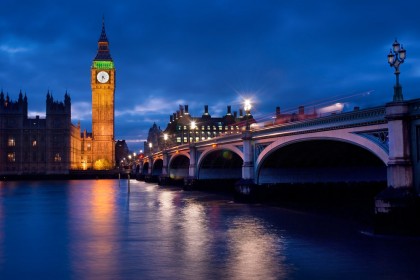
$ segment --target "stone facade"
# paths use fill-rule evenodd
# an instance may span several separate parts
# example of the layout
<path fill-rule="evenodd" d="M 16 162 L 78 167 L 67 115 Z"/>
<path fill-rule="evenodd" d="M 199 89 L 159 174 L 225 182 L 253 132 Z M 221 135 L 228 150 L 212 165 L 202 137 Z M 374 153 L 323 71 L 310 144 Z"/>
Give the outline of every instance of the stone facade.
<path fill-rule="evenodd" d="M 5 97 L 3 91 L 0 94 L 0 174 L 4 175 L 9 174 L 59 174 L 68 173 L 70 169 L 78 166 L 78 155 L 80 152 L 80 126 L 74 126 L 71 122 L 71 101 L 67 92 L 64 96 L 64 102 L 55 101 L 50 93 L 47 93 L 46 102 L 46 118 L 37 117 L 33 118 L 28 118 L 28 103 L 26 95 L 24 97 L 21 92 L 17 101 L 12 101 L 8 95 Z"/>

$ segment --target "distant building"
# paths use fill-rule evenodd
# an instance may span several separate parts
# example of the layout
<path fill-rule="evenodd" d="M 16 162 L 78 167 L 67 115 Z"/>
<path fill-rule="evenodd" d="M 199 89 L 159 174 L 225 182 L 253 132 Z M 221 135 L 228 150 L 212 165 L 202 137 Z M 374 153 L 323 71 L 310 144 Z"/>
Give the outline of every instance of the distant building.
<path fill-rule="evenodd" d="M 125 158 L 127 158 L 130 152 L 127 145 L 125 140 L 117 140 L 115 146 L 115 155 L 116 163 L 119 164 Z"/>
<path fill-rule="evenodd" d="M 52 95 L 48 92 L 46 99 L 46 118 L 41 118 L 38 116 L 31 118 L 28 117 L 28 103 L 26 95 L 24 97 L 21 92 L 17 101 L 12 101 L 8 95 L 5 97 L 3 91 L 0 94 L 0 174 L 59 174 L 68 173 L 70 169 L 77 168 L 79 163 L 80 149 L 80 125 L 74 126 L 71 122 L 71 101 L 67 92 L 64 96 L 64 102 L 59 102 L 54 100 Z"/>
<path fill-rule="evenodd" d="M 242 109 L 239 110 L 239 117 L 236 111 L 232 113 L 231 106 L 227 106 L 226 116 L 218 117 L 212 117 L 209 112 L 208 105 L 204 105 L 204 110 L 202 116 L 198 117 L 194 117 L 189 114 L 188 105 L 183 106 L 181 105 L 178 110 L 170 116 L 170 120 L 166 128 L 163 133 L 168 135 L 168 139 L 164 142 L 162 136 L 160 141 L 164 143 L 160 145 L 172 146 L 214 138 L 222 134 L 227 134 L 240 133 L 244 130 L 246 125 L 249 125 L 256 122 L 249 111 L 246 111 L 244 115 Z"/>
<path fill-rule="evenodd" d="M 155 122 L 149 130 L 147 140 L 144 144 L 144 154 L 153 153 L 163 149 L 164 147 L 163 131 L 159 128 Z"/>

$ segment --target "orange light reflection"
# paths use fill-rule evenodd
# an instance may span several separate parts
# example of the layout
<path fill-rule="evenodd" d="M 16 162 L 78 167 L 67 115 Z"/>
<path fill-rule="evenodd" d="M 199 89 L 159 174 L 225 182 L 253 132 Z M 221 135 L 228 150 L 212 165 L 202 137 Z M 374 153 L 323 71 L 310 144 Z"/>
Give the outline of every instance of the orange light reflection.
<path fill-rule="evenodd" d="M 79 242 L 73 243 L 75 255 L 79 255 L 83 262 L 79 262 L 76 258 L 72 259 L 75 270 L 79 272 L 88 279 L 98 279 L 106 275 L 117 275 L 118 267 L 113 252 L 117 250 L 118 242 L 116 226 L 115 203 L 117 191 L 114 180 L 90 180 L 88 185 L 82 188 L 71 188 L 70 203 L 75 205 L 70 206 L 70 209 L 77 209 L 77 211 L 70 214 L 77 224 L 71 229 L 84 237 Z"/>

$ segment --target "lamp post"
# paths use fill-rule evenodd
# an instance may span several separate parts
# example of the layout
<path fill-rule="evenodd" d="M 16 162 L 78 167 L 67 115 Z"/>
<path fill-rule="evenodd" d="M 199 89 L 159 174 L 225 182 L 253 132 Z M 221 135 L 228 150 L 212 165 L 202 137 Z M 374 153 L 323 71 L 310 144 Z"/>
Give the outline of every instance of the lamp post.
<path fill-rule="evenodd" d="M 135 152 L 133 152 L 133 166 L 135 167 L 137 163 L 137 153 Z"/>
<path fill-rule="evenodd" d="M 168 138 L 168 134 L 166 133 L 163 134 L 164 144 L 164 150 L 166 150 L 166 145 Z"/>
<path fill-rule="evenodd" d="M 252 106 L 251 105 L 251 101 L 249 99 L 245 99 L 247 100 L 244 100 L 244 106 L 246 122 L 246 130 L 249 131 L 250 129 L 249 121 L 248 121 L 250 114 L 250 110 Z"/>
<path fill-rule="evenodd" d="M 388 55 L 388 62 L 390 66 L 395 68 L 395 72 L 394 73 L 396 76 L 396 84 L 394 87 L 394 92 L 393 101 L 395 102 L 399 102 L 403 101 L 402 88 L 399 82 L 399 75 L 400 73 L 399 68 L 400 66 L 404 61 L 406 57 L 406 51 L 400 43 L 399 44 L 397 40 L 395 40 L 390 51 Z"/>
<path fill-rule="evenodd" d="M 190 126 L 190 132 L 192 129 L 193 133 L 192 142 L 196 142 L 194 141 L 195 135 L 196 123 L 195 121 L 191 121 Z"/>
<path fill-rule="evenodd" d="M 149 147 L 149 153 L 152 154 L 152 149 L 153 145 L 150 141 L 148 145 Z"/>

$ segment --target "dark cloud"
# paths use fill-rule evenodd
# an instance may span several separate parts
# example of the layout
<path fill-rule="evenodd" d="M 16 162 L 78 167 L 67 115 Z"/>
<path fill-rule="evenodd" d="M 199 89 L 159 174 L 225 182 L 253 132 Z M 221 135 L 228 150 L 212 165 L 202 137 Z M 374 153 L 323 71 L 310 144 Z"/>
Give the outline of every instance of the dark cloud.
<path fill-rule="evenodd" d="M 164 129 L 171 113 L 175 111 L 180 103 L 190 104 L 190 111 L 200 115 L 205 104 L 218 113 L 223 114 L 229 104 L 236 110 L 240 107 L 240 96 L 253 98 L 255 115 L 266 116 L 273 112 L 276 106 L 288 108 L 334 99 L 338 96 L 348 96 L 348 103 L 362 107 L 381 104 L 391 99 L 394 81 L 393 70 L 387 65 L 386 56 L 395 37 L 402 42 L 407 50 L 407 61 L 402 67 L 401 80 L 406 98 L 418 98 L 420 68 L 415 64 L 420 58 L 418 31 L 420 20 L 417 12 L 420 5 L 415 1 L 406 1 L 399 6 L 393 1 L 307 1 L 250 1 L 116 1 L 3 1 L 0 5 L 0 87 L 16 99 L 20 88 L 28 94 L 30 110 L 40 112 L 45 110 L 45 97 L 47 90 L 52 91 L 55 98 L 62 99 L 66 89 L 71 95 L 75 110 L 86 107 L 86 102 L 90 102 L 90 65 L 96 53 L 96 45 L 104 14 L 111 52 L 117 68 L 116 111 L 116 138 L 137 141 L 145 138 L 149 127 L 155 122 Z M 90 115 L 74 112 L 74 122 L 81 120 L 83 128 L 90 129 Z M 370 90 L 376 90 L 368 96 L 362 93 Z"/>

